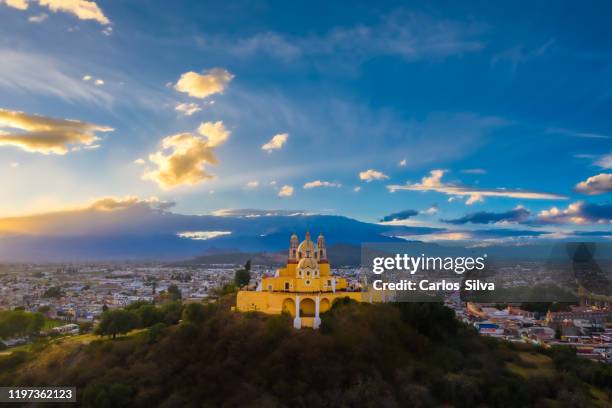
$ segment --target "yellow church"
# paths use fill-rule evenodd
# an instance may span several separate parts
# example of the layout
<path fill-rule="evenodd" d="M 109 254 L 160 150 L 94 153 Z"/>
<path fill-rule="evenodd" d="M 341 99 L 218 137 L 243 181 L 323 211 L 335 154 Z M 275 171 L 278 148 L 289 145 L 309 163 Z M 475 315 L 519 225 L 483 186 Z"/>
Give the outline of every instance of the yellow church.
<path fill-rule="evenodd" d="M 241 311 L 258 311 L 270 314 L 290 313 L 293 318 L 294 328 L 309 327 L 317 329 L 321 324 L 320 314 L 328 310 L 335 299 L 347 297 L 357 301 L 365 301 L 365 294 L 357 289 L 349 289 L 346 279 L 332 276 L 328 260 L 325 239 L 322 233 L 317 239 L 316 245 L 311 239 L 310 234 L 307 230 L 304 241 L 298 244 L 298 238 L 296 234 L 291 235 L 288 260 L 286 267 L 277 270 L 274 277 L 263 277 L 256 290 L 242 290 L 238 292 L 236 310 Z"/>

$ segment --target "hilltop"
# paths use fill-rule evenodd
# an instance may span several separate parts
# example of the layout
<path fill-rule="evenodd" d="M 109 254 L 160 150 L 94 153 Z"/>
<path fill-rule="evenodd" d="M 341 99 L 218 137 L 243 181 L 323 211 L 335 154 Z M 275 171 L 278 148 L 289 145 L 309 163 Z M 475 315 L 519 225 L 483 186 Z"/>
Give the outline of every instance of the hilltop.
<path fill-rule="evenodd" d="M 207 306 L 198 314 L 183 314 L 183 322 L 173 325 L 158 324 L 113 340 L 106 338 L 94 340 L 90 334 L 81 343 L 74 338 L 33 351 L 19 358 L 2 356 L 0 382 L 4 385 L 76 385 L 83 406 L 152 406 L 175 407 L 206 406 L 361 406 L 392 407 L 397 406 L 430 407 L 446 404 L 457 407 L 493 406 L 506 407 L 605 407 L 612 401 L 612 368 L 578 358 L 568 349 L 543 350 L 479 336 L 474 329 L 457 321 L 450 309 L 438 304 L 360 304 L 339 301 L 324 316 L 320 331 L 292 329 L 288 316 L 268 316 L 256 313 L 236 313 L 229 310 L 232 299 L 226 300 Z"/>

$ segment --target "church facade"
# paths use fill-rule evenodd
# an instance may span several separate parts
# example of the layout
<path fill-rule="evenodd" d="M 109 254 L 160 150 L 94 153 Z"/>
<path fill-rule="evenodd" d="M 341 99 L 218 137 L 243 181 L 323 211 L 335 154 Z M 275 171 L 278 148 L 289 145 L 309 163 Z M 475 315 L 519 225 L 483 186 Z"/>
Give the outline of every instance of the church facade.
<path fill-rule="evenodd" d="M 349 290 L 347 279 L 334 277 L 331 273 L 324 236 L 320 234 L 315 244 L 311 239 L 310 233 L 306 232 L 305 240 L 298 244 L 298 238 L 296 234 L 291 235 L 287 266 L 277 270 L 274 277 L 264 277 L 261 281 L 256 290 L 242 290 L 238 292 L 236 310 L 241 311 L 257 311 L 272 314 L 280 314 L 284 312 L 291 314 L 295 328 L 307 327 L 318 328 L 321 322 L 320 314 L 328 310 L 335 299 L 347 297 L 357 301 L 364 301 L 365 297 L 363 292 L 356 290 Z"/>

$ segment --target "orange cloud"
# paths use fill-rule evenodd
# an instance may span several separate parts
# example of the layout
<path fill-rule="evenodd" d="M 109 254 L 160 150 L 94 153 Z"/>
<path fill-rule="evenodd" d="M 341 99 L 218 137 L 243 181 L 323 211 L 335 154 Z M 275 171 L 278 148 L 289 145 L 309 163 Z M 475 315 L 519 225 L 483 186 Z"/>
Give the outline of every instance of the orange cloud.
<path fill-rule="evenodd" d="M 0 131 L 0 146 L 14 146 L 26 151 L 35 153 L 64 155 L 70 151 L 86 147 L 92 147 L 98 139 L 95 132 L 109 132 L 114 130 L 113 128 L 67 119 L 58 119 L 25 113 L 23 112 L 0 109 L 0 128 L 22 130 L 23 132 Z"/>

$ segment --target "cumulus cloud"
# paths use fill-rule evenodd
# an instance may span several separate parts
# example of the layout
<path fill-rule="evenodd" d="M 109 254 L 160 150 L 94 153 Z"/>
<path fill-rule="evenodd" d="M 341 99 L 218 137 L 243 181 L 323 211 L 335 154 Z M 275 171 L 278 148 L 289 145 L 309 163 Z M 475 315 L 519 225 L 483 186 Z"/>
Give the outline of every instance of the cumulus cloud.
<path fill-rule="evenodd" d="M 282 148 L 285 143 L 287 142 L 289 136 L 286 132 L 281 134 L 273 135 L 272 139 L 261 147 L 262 150 L 270 152 L 274 150 L 278 150 Z"/>
<path fill-rule="evenodd" d="M 410 210 L 406 210 L 390 214 L 385 216 L 380 219 L 380 222 L 388 222 L 405 220 L 411 217 L 415 216 L 419 214 L 419 211 L 414 210 L 412 209 L 408 209 Z"/>
<path fill-rule="evenodd" d="M 94 82 L 94 83 L 96 86 L 100 86 L 104 85 L 105 82 L 101 79 L 96 79 Z"/>
<path fill-rule="evenodd" d="M 303 188 L 305 189 L 309 189 L 321 187 L 334 187 L 338 188 L 341 187 L 341 184 L 332 182 L 317 180 L 309 182 L 308 182 L 304 184 Z"/>
<path fill-rule="evenodd" d="M 294 188 L 292 186 L 288 185 L 284 185 L 280 190 L 278 194 L 279 197 L 288 197 L 292 196 L 294 192 Z"/>
<path fill-rule="evenodd" d="M 259 185 L 260 183 L 258 182 L 260 181 L 255 180 L 247 182 L 246 187 L 249 188 L 257 188 Z"/>
<path fill-rule="evenodd" d="M 175 106 L 175 110 L 185 115 L 186 116 L 190 116 L 202 110 L 202 109 L 198 104 L 194 103 L 180 103 Z"/>
<path fill-rule="evenodd" d="M 438 169 L 431 171 L 429 176 L 423 177 L 420 183 L 401 185 L 391 185 L 387 186 L 390 192 L 394 192 L 403 190 L 412 191 L 433 191 L 454 196 L 468 196 L 466 204 L 470 205 L 476 202 L 484 201 L 484 197 L 504 197 L 528 199 L 542 199 L 546 200 L 561 199 L 568 199 L 566 197 L 555 194 L 521 190 L 508 190 L 503 188 L 487 189 L 475 187 L 451 184 L 442 182 L 442 178 L 446 171 Z"/>
<path fill-rule="evenodd" d="M 137 159 L 133 161 L 135 162 L 132 163 L 139 165 L 144 165 L 146 163 L 144 159 L 140 158 Z"/>
<path fill-rule="evenodd" d="M 470 223 L 477 224 L 505 223 L 510 222 L 520 223 L 526 221 L 530 215 L 530 211 L 522 207 L 516 207 L 518 208 L 503 212 L 488 212 L 484 211 L 472 213 L 456 219 L 442 220 L 444 222 L 457 225 Z"/>
<path fill-rule="evenodd" d="M 561 209 L 554 207 L 548 210 L 541 211 L 534 222 L 542 224 L 605 224 L 612 223 L 612 204 L 603 204 L 587 203 L 582 201 L 578 201 L 569 205 L 566 209 Z"/>
<path fill-rule="evenodd" d="M 403 159 L 398 162 L 398 166 L 403 167 L 405 167 L 407 164 L 407 160 L 405 159 Z"/>
<path fill-rule="evenodd" d="M 15 111 L 0 109 L 0 129 L 5 129 L 0 135 L 0 146 L 14 146 L 26 151 L 45 154 L 57 154 L 62 155 L 81 148 L 95 145 L 94 142 L 99 141 L 96 132 L 109 132 L 114 130 L 110 127 L 97 125 L 70 119 L 58 119 Z"/>
<path fill-rule="evenodd" d="M 4 3 L 5 4 L 10 7 L 12 7 L 21 10 L 25 10 L 29 7 L 27 0 L 0 0 L 0 4 Z"/>
<path fill-rule="evenodd" d="M 193 71 L 187 72 L 181 75 L 174 87 L 177 91 L 188 94 L 191 97 L 203 99 L 211 95 L 223 92 L 229 83 L 234 77 L 230 72 L 222 68 L 213 68 L 201 74 Z"/>
<path fill-rule="evenodd" d="M 581 182 L 576 185 L 575 190 L 581 193 L 590 195 L 594 195 L 612 192 L 612 173 L 602 173 L 597 175 L 587 178 L 587 180 Z"/>
<path fill-rule="evenodd" d="M 71 14 L 82 20 L 93 20 L 103 25 L 109 25 L 110 21 L 99 7 L 94 1 L 80 0 L 28 0 L 37 3 L 42 7 L 46 7 L 53 12 L 63 12 Z M 6 0 L 0 1 L 0 5 L 3 1 L 7 6 L 22 10 L 28 9 L 28 1 L 24 0 Z"/>
<path fill-rule="evenodd" d="M 368 169 L 368 170 L 360 172 L 359 175 L 360 180 L 368 182 L 370 182 L 374 180 L 379 180 L 388 179 L 389 177 L 383 173 L 379 171 L 372 169 Z"/>
<path fill-rule="evenodd" d="M 361 187 L 359 186 L 357 186 L 353 188 L 354 193 L 355 192 L 359 192 L 361 191 Z"/>
<path fill-rule="evenodd" d="M 199 135 L 195 135 L 191 133 L 181 133 L 164 138 L 161 143 L 161 150 L 149 155 L 149 161 L 158 167 L 154 169 L 147 168 L 143 175 L 143 179 L 154 181 L 163 189 L 168 189 L 184 185 L 195 185 L 215 177 L 206 171 L 205 165 L 214 165 L 218 163 L 215 153 L 215 148 L 228 140 L 229 134 L 221 121 L 214 123 L 210 122 L 202 123 L 198 129 Z"/>
<path fill-rule="evenodd" d="M 224 143 L 230 137 L 230 133 L 225 127 L 222 121 L 215 122 L 207 122 L 201 123 L 198 129 L 198 133 L 207 139 L 209 146 L 214 147 L 218 146 Z"/>

